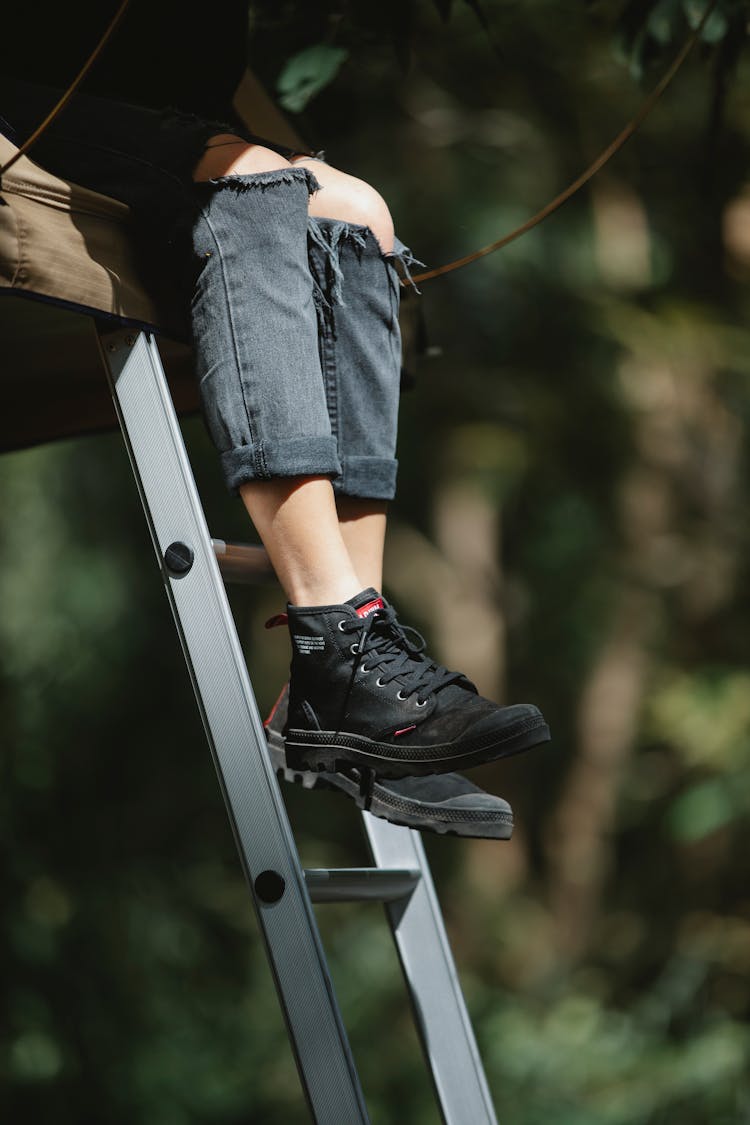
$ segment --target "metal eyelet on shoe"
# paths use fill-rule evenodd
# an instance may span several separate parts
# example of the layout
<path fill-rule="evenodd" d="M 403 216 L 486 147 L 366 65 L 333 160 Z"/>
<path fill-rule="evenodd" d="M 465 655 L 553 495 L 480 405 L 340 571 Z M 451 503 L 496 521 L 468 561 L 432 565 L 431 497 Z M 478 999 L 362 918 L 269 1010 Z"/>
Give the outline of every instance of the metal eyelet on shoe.
<path fill-rule="evenodd" d="M 386 686 L 383 681 L 381 677 L 378 677 L 375 682 L 376 686 L 381 688 L 385 686 Z"/>
<path fill-rule="evenodd" d="M 408 695 L 403 693 L 400 689 L 397 693 L 397 699 L 400 701 L 405 701 L 408 697 Z"/>
<path fill-rule="evenodd" d="M 355 642 L 350 645 L 350 652 L 355 655 L 359 653 L 359 646 L 357 642 Z"/>
<path fill-rule="evenodd" d="M 344 628 L 347 623 L 346 620 L 343 620 L 339 621 L 337 626 L 339 630 L 340 631 L 344 632 L 345 630 Z"/>
<path fill-rule="evenodd" d="M 421 708 L 426 706 L 427 704 L 427 700 L 419 701 L 418 699 L 416 702 L 416 707 L 417 707 Z"/>
<path fill-rule="evenodd" d="M 368 667 L 363 663 L 360 667 L 360 672 L 363 674 L 368 674 L 373 670 L 372 668 Z"/>

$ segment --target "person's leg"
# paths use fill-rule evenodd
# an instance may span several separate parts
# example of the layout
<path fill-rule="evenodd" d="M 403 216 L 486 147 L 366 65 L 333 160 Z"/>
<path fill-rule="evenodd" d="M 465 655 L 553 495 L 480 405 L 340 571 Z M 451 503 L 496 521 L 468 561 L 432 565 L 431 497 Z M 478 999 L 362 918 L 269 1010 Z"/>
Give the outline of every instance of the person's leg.
<path fill-rule="evenodd" d="M 209 178 L 194 243 L 203 263 L 192 308 L 201 379 L 214 381 L 207 397 L 215 435 L 229 445 L 221 456 L 228 483 L 239 490 L 290 596 L 287 610 L 292 649 L 286 753 L 292 768 L 334 770 L 342 765 L 394 778 L 448 772 L 520 751 L 549 737 L 542 715 L 534 706 L 501 707 L 479 697 L 472 683 L 423 656 L 423 639 L 403 627 L 376 587 L 363 589 L 339 526 L 332 488 L 356 517 L 342 521 L 364 568 L 377 569 L 382 556 L 383 504 L 393 496 L 396 476 L 395 445 L 400 375 L 397 256 L 405 254 L 400 242 L 389 255 L 376 236 L 379 196 L 364 184 L 351 195 L 345 178 L 322 165 L 321 184 L 308 167 L 280 165 L 275 153 L 270 169 L 258 147 L 227 144 L 208 151 L 195 173 Z M 305 254 L 299 229 L 302 175 L 310 197 L 323 196 L 327 215 L 305 214 Z M 335 441 L 336 467 L 329 472 L 316 467 L 316 458 L 331 465 L 331 441 Z M 360 591 L 342 597 L 352 579 Z"/>
<path fill-rule="evenodd" d="M 380 591 L 383 587 L 383 557 L 386 532 L 388 501 L 370 500 L 338 494 L 336 500 L 340 532 L 362 587 L 370 587 Z"/>
<path fill-rule="evenodd" d="M 396 264 L 404 252 L 395 238 L 393 219 L 383 197 L 370 185 L 313 157 L 294 157 L 293 164 L 310 168 L 321 188 L 310 197 L 311 267 L 322 298 L 318 303 L 321 362 L 329 397 L 329 412 L 337 439 L 343 473 L 334 483 L 341 534 L 363 585 L 381 591 L 383 580 L 383 558 L 388 502 L 395 490 L 395 450 L 401 366 L 400 334 L 398 321 L 399 287 Z"/>
<path fill-rule="evenodd" d="M 330 481 L 324 478 L 284 478 L 241 485 L 239 491 L 249 515 L 265 546 L 276 574 L 290 602 L 299 605 L 339 604 L 356 595 L 362 588 L 363 582 L 355 570 L 339 525 L 335 501 Z"/>
<path fill-rule="evenodd" d="M 331 486 L 326 479 L 284 479 L 243 483 L 238 491 L 266 547 L 280 581 L 291 603 L 310 605 L 342 602 L 366 586 L 381 589 L 387 501 L 340 492 L 333 507 Z M 386 278 L 380 259 L 394 250 L 394 224 L 383 198 L 368 184 L 314 159 L 296 158 L 293 164 L 310 167 L 320 187 L 310 197 L 309 214 L 328 222 L 351 224 L 359 230 L 369 227 L 377 241 L 377 277 L 370 271 L 365 283 L 379 285 L 385 297 L 388 321 L 368 356 L 354 356 L 354 362 L 364 359 L 359 372 L 345 371 L 340 381 L 345 385 L 329 391 L 338 397 L 354 392 L 364 413 L 368 414 L 368 366 L 389 364 L 389 386 L 376 386 L 376 394 L 390 397 L 388 446 L 395 446 L 395 428 L 400 362 L 398 356 L 397 321 L 393 315 L 393 282 Z M 197 182 L 235 175 L 250 175 L 288 168 L 290 163 L 275 151 L 227 135 L 211 138 L 193 174 Z M 339 452 L 357 444 L 344 433 L 338 433 Z M 360 309 L 354 308 L 355 334 L 359 329 Z M 345 424 L 347 402 L 340 408 L 341 424 Z M 327 247 L 323 250 L 322 271 L 327 267 Z M 375 314 L 383 321 L 382 306 Z M 357 303 L 357 292 L 349 296 Z"/>
<path fill-rule="evenodd" d="M 209 402 L 207 415 L 217 441 L 231 447 L 224 455 L 225 473 L 236 467 L 236 486 L 288 598 L 294 604 L 338 604 L 355 595 L 364 584 L 356 573 L 339 526 L 333 489 L 328 475 L 312 471 L 314 461 L 299 449 L 299 473 L 291 472 L 291 431 L 304 444 L 306 430 L 331 435 L 317 349 L 317 323 L 313 300 L 313 285 L 306 258 L 307 206 L 299 190 L 293 196 L 284 177 L 305 175 L 275 151 L 221 134 L 211 139 L 193 174 L 196 183 L 211 182 L 214 188 L 200 220 L 201 237 L 218 243 L 205 250 L 208 264 L 236 257 L 237 230 L 222 238 L 225 223 L 241 224 L 242 253 L 254 275 L 253 300 L 259 307 L 243 302 L 241 326 L 228 321 L 222 340 L 241 338 L 245 354 L 236 358 L 239 369 L 234 380 L 226 380 L 226 364 L 236 357 L 216 353 L 207 342 L 217 334 L 204 329 L 216 327 L 216 287 L 243 264 L 230 260 L 222 278 L 215 269 L 199 292 L 194 314 L 194 328 L 201 375 Z M 225 386 L 243 387 L 242 397 L 216 404 Z M 269 466 L 268 445 L 285 440 L 288 447 Z M 279 369 L 284 373 L 271 390 L 257 383 Z M 270 399 L 268 419 L 259 419 L 258 399 Z M 221 190 L 229 191 L 230 207 L 223 206 Z M 232 180 L 243 189 L 241 196 L 232 192 Z M 335 439 L 330 436 L 327 453 L 335 448 Z M 236 205 L 240 198 L 245 205 L 243 214 Z M 300 398 L 300 376 L 306 377 Z M 247 384 L 257 372 L 255 387 Z M 234 432 L 239 417 L 241 432 Z"/>

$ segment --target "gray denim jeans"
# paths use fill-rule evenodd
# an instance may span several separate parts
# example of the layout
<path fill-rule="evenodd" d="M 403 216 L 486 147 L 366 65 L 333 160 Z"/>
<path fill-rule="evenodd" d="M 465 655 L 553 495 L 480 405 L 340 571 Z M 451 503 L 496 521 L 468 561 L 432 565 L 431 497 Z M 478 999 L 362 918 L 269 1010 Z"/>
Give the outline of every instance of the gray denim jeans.
<path fill-rule="evenodd" d="M 412 260 L 400 242 L 392 254 L 384 255 L 370 228 L 308 216 L 308 196 L 319 187 L 306 166 L 224 178 L 199 186 L 202 207 L 193 225 L 193 246 L 201 265 L 192 302 L 193 341 L 207 422 L 221 459 L 228 487 L 233 490 L 246 481 L 285 476 L 329 475 L 341 494 L 386 500 L 394 496 L 396 479 L 395 449 L 401 366 L 398 314 L 400 281 L 395 263 Z"/>
<path fill-rule="evenodd" d="M 209 135 L 232 131 L 258 143 L 270 144 L 231 123 L 206 121 L 170 110 L 163 113 L 78 95 L 30 154 L 51 171 L 130 203 L 146 280 L 158 302 L 169 291 L 187 309 L 205 420 L 219 454 L 227 487 L 235 493 L 244 482 L 292 476 L 329 476 L 340 494 L 388 501 L 395 493 L 397 463 L 395 457 L 401 366 L 399 315 L 400 270 L 407 274 L 413 259 L 401 242 L 386 256 L 369 228 L 308 215 L 309 195 L 319 187 L 311 170 L 300 166 L 194 184 L 190 175 Z M 22 137 L 38 122 L 42 106 L 51 104 L 51 92 L 13 82 L 0 85 L 0 113 Z M 269 145 L 287 157 L 291 150 Z"/>

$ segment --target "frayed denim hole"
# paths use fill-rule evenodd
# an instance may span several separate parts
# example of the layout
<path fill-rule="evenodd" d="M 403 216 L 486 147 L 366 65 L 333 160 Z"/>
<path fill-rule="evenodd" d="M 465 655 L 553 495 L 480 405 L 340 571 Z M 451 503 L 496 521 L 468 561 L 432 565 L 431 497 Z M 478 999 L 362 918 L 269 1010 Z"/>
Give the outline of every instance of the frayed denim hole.
<path fill-rule="evenodd" d="M 331 235 L 328 241 L 338 247 L 345 241 L 349 241 L 360 252 L 364 250 L 371 238 L 377 248 L 381 257 L 387 261 L 394 260 L 405 268 L 416 266 L 427 268 L 425 263 L 415 257 L 411 250 L 398 237 L 394 236 L 394 248 L 390 251 L 384 251 L 371 227 L 365 224 L 359 224 L 333 218 L 317 216 L 310 216 L 310 222 L 324 228 L 331 228 Z"/>
<path fill-rule="evenodd" d="M 426 264 L 414 256 L 411 250 L 396 238 L 393 251 L 384 255 L 385 260 L 394 266 L 397 272 L 404 277 L 418 296 L 421 292 L 415 283 L 411 273 L 411 268 L 417 266 L 426 269 Z"/>
<path fill-rule="evenodd" d="M 317 216 L 310 216 L 310 226 L 316 224 L 316 229 L 311 232 L 313 240 L 328 254 L 336 280 L 331 296 L 333 303 L 345 305 L 341 292 L 342 276 L 339 259 L 342 244 L 347 243 L 353 246 L 360 259 L 370 239 L 374 242 L 383 261 L 393 266 L 398 274 L 404 278 L 417 294 L 422 295 L 412 278 L 411 267 L 426 268 L 426 264 L 416 257 L 408 247 L 395 236 L 393 251 L 383 251 L 375 234 L 370 226 Z"/>
<path fill-rule="evenodd" d="M 380 250 L 375 234 L 369 226 L 352 223 L 342 220 L 310 215 L 308 225 L 309 240 L 323 252 L 326 262 L 326 292 L 321 294 L 322 300 L 330 311 L 334 305 L 347 306 L 342 293 L 344 280 L 340 262 L 341 247 L 346 244 L 352 246 L 360 260 L 371 237 Z"/>

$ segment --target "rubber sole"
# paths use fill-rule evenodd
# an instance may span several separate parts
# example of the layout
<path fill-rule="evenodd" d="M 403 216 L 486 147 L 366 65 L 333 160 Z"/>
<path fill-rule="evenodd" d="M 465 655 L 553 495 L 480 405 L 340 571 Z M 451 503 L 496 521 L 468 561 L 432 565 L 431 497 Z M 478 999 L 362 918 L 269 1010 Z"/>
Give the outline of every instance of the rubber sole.
<path fill-rule="evenodd" d="M 441 808 L 405 798 L 390 792 L 376 782 L 368 798 L 364 795 L 357 780 L 342 773 L 324 773 L 295 770 L 287 766 L 282 739 L 281 746 L 272 734 L 268 741 L 273 766 L 278 779 L 310 789 L 318 788 L 341 792 L 351 799 L 361 809 L 365 809 L 374 815 L 397 825 L 441 835 L 452 835 L 469 838 L 511 839 L 514 821 L 511 811 L 499 810 L 493 813 L 483 810 Z"/>
<path fill-rule="evenodd" d="M 339 772 L 352 766 L 371 770 L 378 776 L 393 779 L 411 776 L 426 776 L 437 773 L 459 771 L 519 753 L 550 740 L 549 728 L 540 716 L 539 720 L 528 720 L 508 729 L 501 738 L 491 731 L 478 738 L 464 741 L 461 754 L 456 754 L 454 744 L 437 744 L 430 746 L 397 746 L 391 743 L 380 743 L 359 735 L 341 732 L 289 730 L 286 739 L 286 764 L 291 770 Z"/>

